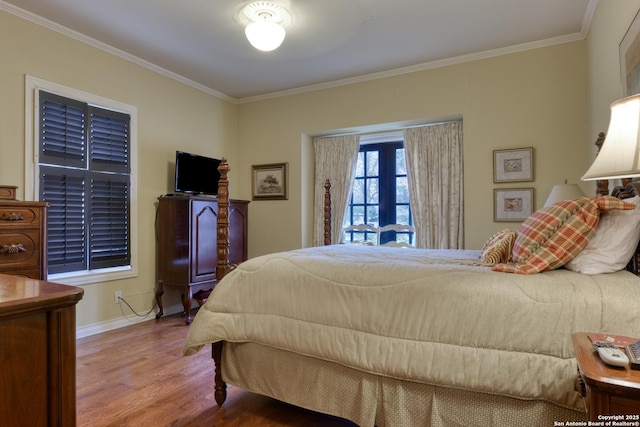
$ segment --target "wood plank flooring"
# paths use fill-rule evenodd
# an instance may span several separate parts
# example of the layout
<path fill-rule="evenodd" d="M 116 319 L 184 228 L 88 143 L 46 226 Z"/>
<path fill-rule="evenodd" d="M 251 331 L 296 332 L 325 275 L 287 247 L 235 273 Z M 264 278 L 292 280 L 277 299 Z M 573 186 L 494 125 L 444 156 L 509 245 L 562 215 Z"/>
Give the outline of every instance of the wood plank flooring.
<path fill-rule="evenodd" d="M 210 350 L 206 348 L 194 356 L 182 357 L 182 348 L 188 329 L 181 316 L 171 316 L 156 320 L 148 321 L 117 330 L 79 339 L 77 343 L 77 426 L 84 427 L 209 426 L 231 427 L 242 426 L 255 426 L 354 427 L 353 423 L 293 406 L 230 386 L 228 388 L 228 397 L 223 407 L 218 407 L 213 398 L 213 386 L 214 368 Z"/>

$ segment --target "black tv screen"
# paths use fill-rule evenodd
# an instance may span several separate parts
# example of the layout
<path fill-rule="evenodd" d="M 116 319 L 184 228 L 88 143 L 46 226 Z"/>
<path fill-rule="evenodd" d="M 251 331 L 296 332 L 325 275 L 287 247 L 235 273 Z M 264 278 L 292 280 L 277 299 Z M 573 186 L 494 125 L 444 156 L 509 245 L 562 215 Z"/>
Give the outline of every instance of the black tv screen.
<path fill-rule="evenodd" d="M 221 160 L 180 151 L 176 151 L 175 172 L 175 192 L 196 194 L 217 195 L 220 174 L 218 168 Z"/>

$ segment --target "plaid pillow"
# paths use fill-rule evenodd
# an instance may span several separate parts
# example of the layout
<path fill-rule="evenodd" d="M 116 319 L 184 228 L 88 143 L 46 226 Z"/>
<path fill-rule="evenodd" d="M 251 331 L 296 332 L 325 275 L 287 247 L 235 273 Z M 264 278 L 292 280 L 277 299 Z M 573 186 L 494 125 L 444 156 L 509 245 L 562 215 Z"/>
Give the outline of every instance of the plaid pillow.
<path fill-rule="evenodd" d="M 499 263 L 507 263 L 511 258 L 513 245 L 517 234 L 510 228 L 506 228 L 489 237 L 487 241 L 484 245 L 481 251 L 481 263 L 492 266 Z"/>
<path fill-rule="evenodd" d="M 589 239 L 598 223 L 600 212 L 619 209 L 624 210 L 634 209 L 635 205 L 610 196 L 598 196 L 594 197 L 585 197 L 559 202 L 537 211 L 524 221 L 517 231 L 518 235 L 513 247 L 512 263 L 501 263 L 494 266 L 492 270 L 504 272 L 524 274 L 531 274 L 558 268 L 573 259 L 587 244 Z"/>

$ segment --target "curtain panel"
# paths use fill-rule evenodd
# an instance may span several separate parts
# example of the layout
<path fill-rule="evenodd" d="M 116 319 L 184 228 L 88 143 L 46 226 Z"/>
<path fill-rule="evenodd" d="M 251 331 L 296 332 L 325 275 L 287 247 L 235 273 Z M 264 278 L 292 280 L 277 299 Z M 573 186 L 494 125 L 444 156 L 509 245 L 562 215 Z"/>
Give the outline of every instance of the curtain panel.
<path fill-rule="evenodd" d="M 421 248 L 446 249 L 462 249 L 464 244 L 463 201 L 463 139 L 462 122 L 451 122 L 442 124 L 403 129 L 407 168 L 407 176 L 416 240 L 416 247 Z"/>
<path fill-rule="evenodd" d="M 340 243 L 342 236 L 342 225 L 354 181 L 356 164 L 359 147 L 359 136 L 354 135 L 333 137 L 322 137 L 314 138 L 315 168 L 315 185 L 313 246 L 324 245 L 324 183 L 328 178 L 331 184 L 332 207 L 331 236 L 331 244 Z"/>

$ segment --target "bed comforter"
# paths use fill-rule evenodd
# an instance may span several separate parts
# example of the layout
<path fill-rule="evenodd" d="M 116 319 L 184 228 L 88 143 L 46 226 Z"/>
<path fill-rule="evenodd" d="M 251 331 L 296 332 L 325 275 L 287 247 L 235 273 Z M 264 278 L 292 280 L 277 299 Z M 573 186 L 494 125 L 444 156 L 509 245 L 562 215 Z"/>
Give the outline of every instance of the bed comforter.
<path fill-rule="evenodd" d="M 578 331 L 601 332 L 640 337 L 640 311 L 636 308 L 640 297 L 640 278 L 626 272 L 590 276 L 561 269 L 533 275 L 520 275 L 496 272 L 478 263 L 479 251 L 409 249 L 344 245 L 333 245 L 267 255 L 244 262 L 219 283 L 192 323 L 184 348 L 185 355 L 196 353 L 205 344 L 218 341 L 253 342 L 333 362 L 370 373 L 411 381 L 527 399 L 542 399 L 568 408 L 583 409 L 583 403 L 573 388 L 576 367 L 570 334 Z"/>

